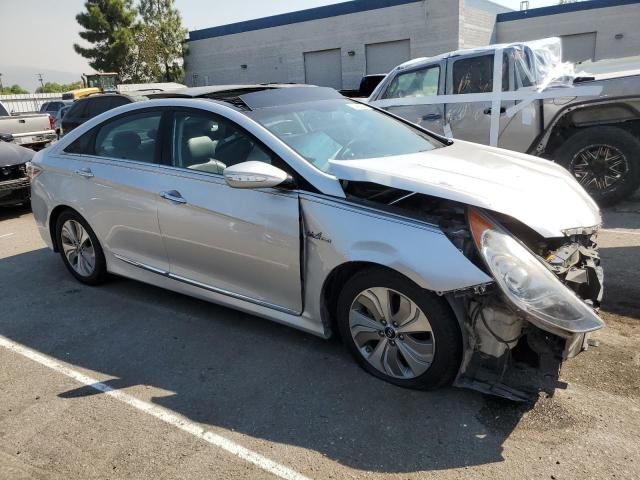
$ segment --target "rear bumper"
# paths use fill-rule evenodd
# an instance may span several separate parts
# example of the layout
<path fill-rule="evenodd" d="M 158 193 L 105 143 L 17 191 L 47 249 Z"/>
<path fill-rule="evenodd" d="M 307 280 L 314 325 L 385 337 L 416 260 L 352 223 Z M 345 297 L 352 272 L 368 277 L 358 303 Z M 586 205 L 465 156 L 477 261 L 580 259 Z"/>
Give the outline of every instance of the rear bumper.
<path fill-rule="evenodd" d="M 0 206 L 13 205 L 29 201 L 30 197 L 30 185 L 28 177 L 5 181 L 0 181 Z"/>

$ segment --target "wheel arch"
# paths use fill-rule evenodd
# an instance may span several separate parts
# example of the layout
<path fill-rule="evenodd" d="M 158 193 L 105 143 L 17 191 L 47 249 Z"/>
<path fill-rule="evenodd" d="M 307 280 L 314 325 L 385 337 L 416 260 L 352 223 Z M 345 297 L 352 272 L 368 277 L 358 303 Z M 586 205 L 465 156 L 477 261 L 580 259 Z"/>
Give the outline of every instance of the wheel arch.
<path fill-rule="evenodd" d="M 553 157 L 567 139 L 576 133 L 590 127 L 599 126 L 611 126 L 624 129 L 640 139 L 640 98 L 622 98 L 608 101 L 592 101 L 570 105 L 557 113 L 537 144 L 537 149 L 544 157 L 549 158 Z M 535 153 L 535 148 L 532 148 L 532 153 Z"/>
<path fill-rule="evenodd" d="M 386 265 L 370 261 L 348 261 L 334 267 L 324 280 L 321 290 L 320 301 L 322 320 L 323 324 L 330 336 L 338 332 L 337 323 L 337 308 L 338 298 L 343 287 L 349 279 L 361 271 L 370 268 L 377 268 L 398 274 L 427 291 L 428 290 L 421 286 L 413 279 L 404 272 L 392 268 Z M 463 318 L 461 315 L 461 309 L 456 307 L 454 299 L 448 295 L 442 295 L 450 309 L 452 313 L 458 321 L 464 339 L 465 333 L 463 326 Z"/>
<path fill-rule="evenodd" d="M 48 226 L 51 239 L 54 251 L 58 253 L 59 249 L 56 232 L 56 227 L 57 221 L 61 214 L 67 211 L 71 211 L 84 218 L 81 213 L 72 207 L 67 205 L 62 204 L 55 207 L 51 212 L 49 216 Z"/>

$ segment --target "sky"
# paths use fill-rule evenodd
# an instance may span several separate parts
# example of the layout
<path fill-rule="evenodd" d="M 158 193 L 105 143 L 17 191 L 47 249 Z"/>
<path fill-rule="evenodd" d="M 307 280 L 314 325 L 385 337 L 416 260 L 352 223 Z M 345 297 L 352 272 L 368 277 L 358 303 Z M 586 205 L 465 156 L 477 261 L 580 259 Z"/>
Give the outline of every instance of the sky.
<path fill-rule="evenodd" d="M 0 0 L 0 70 L 3 85 L 19 83 L 31 91 L 37 87 L 36 73 L 42 73 L 45 80 L 65 83 L 77 80 L 81 73 L 91 71 L 85 59 L 74 53 L 73 44 L 79 42 L 78 32 L 80 28 L 75 19 L 75 15 L 83 10 L 84 0 Z M 184 25 L 190 30 L 198 29 L 335 3 L 339 3 L 345 0 L 235 0 L 231 2 L 218 0 L 174 0 L 183 17 Z M 556 4 L 558 0 L 530 0 L 530 8 Z M 517 10 L 521 0 L 494 0 L 495 2 Z"/>

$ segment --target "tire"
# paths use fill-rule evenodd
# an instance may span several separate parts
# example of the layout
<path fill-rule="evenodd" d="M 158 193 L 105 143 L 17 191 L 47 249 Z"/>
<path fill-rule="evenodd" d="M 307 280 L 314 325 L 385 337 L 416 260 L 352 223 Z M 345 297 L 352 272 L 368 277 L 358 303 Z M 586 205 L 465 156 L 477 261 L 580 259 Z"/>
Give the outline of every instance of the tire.
<path fill-rule="evenodd" d="M 77 280 L 88 285 L 94 286 L 104 283 L 107 277 L 106 262 L 102 248 L 95 234 L 84 218 L 74 211 L 68 210 L 60 214 L 56 222 L 56 242 L 59 252 L 66 267 Z M 75 240 L 71 237 L 78 237 L 78 231 L 76 225 L 80 225 L 86 234 Z M 94 262 L 87 262 L 92 254 Z M 82 252 L 78 254 L 80 247 Z"/>
<path fill-rule="evenodd" d="M 599 205 L 604 206 L 612 205 L 627 197 L 637 189 L 640 184 L 640 141 L 627 131 L 617 127 L 604 126 L 583 129 L 572 135 L 556 152 L 555 161 L 570 171 Z M 619 161 L 615 156 L 622 156 Z"/>
<path fill-rule="evenodd" d="M 412 389 L 433 390 L 451 383 L 458 373 L 462 356 L 462 335 L 456 318 L 444 299 L 423 289 L 399 273 L 381 268 L 369 268 L 356 274 L 346 282 L 339 296 L 337 306 L 337 324 L 344 344 L 362 368 L 373 375 L 395 385 Z M 371 298 L 385 298 L 385 292 L 389 293 L 387 298 L 395 315 L 388 315 L 392 319 L 385 323 L 374 310 Z M 427 323 L 417 310 L 409 310 L 407 300 L 423 313 Z M 425 333 L 424 327 L 428 324 L 432 333 Z M 429 342 L 431 342 L 431 360 L 429 364 Z M 414 318 L 405 322 L 404 318 Z M 409 315 L 401 314 L 412 311 Z M 400 323 L 393 324 L 394 319 Z"/>

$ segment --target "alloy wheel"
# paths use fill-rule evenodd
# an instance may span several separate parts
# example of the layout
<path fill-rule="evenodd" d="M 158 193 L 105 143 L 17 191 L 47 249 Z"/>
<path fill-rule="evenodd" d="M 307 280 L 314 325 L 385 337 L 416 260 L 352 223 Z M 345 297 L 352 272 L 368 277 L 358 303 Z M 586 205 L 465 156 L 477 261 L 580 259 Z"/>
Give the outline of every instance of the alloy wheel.
<path fill-rule="evenodd" d="M 571 164 L 571 168 L 572 172 L 580 184 L 586 189 L 590 191 L 600 191 L 609 189 L 616 184 L 628 173 L 629 169 L 628 161 L 625 155 L 617 148 L 613 146 L 601 144 L 602 145 L 590 145 L 585 147 L 575 154 Z"/>
<path fill-rule="evenodd" d="M 388 288 L 377 287 L 367 289 L 356 296 L 349 313 L 349 326 L 351 335 L 361 355 L 375 368 L 382 373 L 399 379 L 413 379 L 425 373 L 433 362 L 435 350 L 435 341 L 431 325 L 422 310 L 410 299 L 404 295 Z"/>
<path fill-rule="evenodd" d="M 69 264 L 75 272 L 84 277 L 88 277 L 92 275 L 95 269 L 96 258 L 93 244 L 87 231 L 77 220 L 67 220 L 63 225 L 61 229 L 61 244 L 63 252 Z"/>

